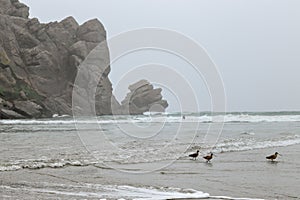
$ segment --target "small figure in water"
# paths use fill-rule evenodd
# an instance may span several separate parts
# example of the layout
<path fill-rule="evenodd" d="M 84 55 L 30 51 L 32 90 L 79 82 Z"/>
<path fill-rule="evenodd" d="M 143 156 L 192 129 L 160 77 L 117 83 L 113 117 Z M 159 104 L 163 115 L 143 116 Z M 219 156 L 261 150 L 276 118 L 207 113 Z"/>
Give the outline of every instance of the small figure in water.
<path fill-rule="evenodd" d="M 186 118 L 184 114 L 182 117 L 183 120 Z"/>

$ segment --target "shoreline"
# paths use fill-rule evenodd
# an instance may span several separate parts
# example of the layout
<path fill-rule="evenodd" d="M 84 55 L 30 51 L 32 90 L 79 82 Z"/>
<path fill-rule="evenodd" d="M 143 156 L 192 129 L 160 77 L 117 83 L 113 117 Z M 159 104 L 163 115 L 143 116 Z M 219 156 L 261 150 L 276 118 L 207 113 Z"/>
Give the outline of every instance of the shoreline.
<path fill-rule="evenodd" d="M 137 174 L 121 172 L 111 169 L 98 168 L 93 166 L 88 166 L 78 167 L 72 166 L 61 168 L 44 168 L 35 170 L 25 169 L 14 171 L 0 172 L 1 186 L 10 185 L 22 185 L 22 183 L 29 183 L 34 185 L 33 187 L 44 189 L 40 184 L 42 183 L 57 184 L 79 184 L 83 183 L 92 184 L 115 185 L 127 185 L 137 187 L 149 187 L 153 186 L 159 188 L 190 188 L 208 193 L 212 196 L 225 196 L 239 198 L 270 199 L 300 199 L 300 194 L 297 188 L 300 182 L 300 178 L 297 178 L 300 163 L 297 159 L 300 152 L 300 144 L 285 147 L 271 148 L 237 152 L 221 153 L 216 156 L 209 165 L 200 158 L 195 161 L 186 159 L 182 160 L 178 160 L 166 168 L 146 174 Z M 140 170 L 145 168 L 145 166 L 155 167 L 158 163 L 143 163 L 141 164 L 119 165 L 119 167 L 135 170 Z M 278 162 L 265 161 L 265 156 L 276 151 L 280 152 L 283 156 L 278 158 Z M 7 192 L 13 195 L 19 196 L 21 191 L 16 190 L 9 192 L 4 190 L 0 190 L 0 194 L 5 196 Z M 38 191 L 30 195 L 39 195 Z M 69 199 L 62 194 L 62 199 Z M 52 194 L 42 194 L 47 196 Z"/>

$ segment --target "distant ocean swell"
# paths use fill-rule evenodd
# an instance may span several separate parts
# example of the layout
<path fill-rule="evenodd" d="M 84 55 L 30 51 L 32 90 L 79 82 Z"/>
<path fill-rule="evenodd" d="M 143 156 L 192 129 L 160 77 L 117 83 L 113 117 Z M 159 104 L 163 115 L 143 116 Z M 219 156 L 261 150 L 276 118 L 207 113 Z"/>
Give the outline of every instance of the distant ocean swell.
<path fill-rule="evenodd" d="M 298 113 L 288 114 L 277 113 L 277 116 L 273 113 L 267 114 L 269 113 L 264 113 L 260 115 L 257 112 L 256 115 L 252 114 L 234 114 L 218 115 L 210 114 L 212 115 L 204 114 L 205 115 L 197 114 L 199 115 L 193 114 L 185 115 L 185 119 L 181 119 L 183 114 L 161 114 L 151 115 L 129 116 L 102 116 L 97 118 L 97 120 L 91 120 L 87 118 L 76 118 L 76 120 L 70 117 L 35 120 L 0 120 L 0 124 L 17 124 L 21 125 L 40 124 L 48 125 L 55 124 L 76 124 L 74 123 L 83 124 L 93 124 L 97 123 L 101 124 L 134 123 L 159 123 L 163 122 L 170 123 L 193 122 L 205 123 L 220 122 L 230 123 L 239 122 L 257 123 L 260 122 L 300 122 L 300 113 L 296 112 Z"/>

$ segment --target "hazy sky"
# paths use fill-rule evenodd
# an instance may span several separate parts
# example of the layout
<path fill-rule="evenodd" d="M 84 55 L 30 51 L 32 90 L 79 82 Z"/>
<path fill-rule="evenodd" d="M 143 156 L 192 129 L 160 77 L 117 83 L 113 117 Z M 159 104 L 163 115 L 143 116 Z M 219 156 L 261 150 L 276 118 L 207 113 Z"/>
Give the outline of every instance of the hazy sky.
<path fill-rule="evenodd" d="M 128 0 L 124 1 L 116 0 L 41 0 L 20 0 L 30 6 L 31 17 L 37 17 L 42 22 L 59 21 L 68 16 L 72 15 L 80 24 L 91 18 L 97 18 L 105 25 L 109 39 L 119 33 L 134 29 L 146 27 L 156 27 L 174 30 L 194 39 L 205 48 L 218 67 L 223 80 L 226 91 L 228 111 L 263 111 L 300 110 L 300 0 L 179 0 Z M 189 67 L 176 58 L 157 52 L 146 51 L 126 56 L 113 64 L 110 76 L 115 88 L 117 83 L 121 80 L 123 74 L 132 68 L 155 61 L 172 67 L 186 78 L 190 79 L 191 87 L 196 88 L 196 95 L 200 104 L 200 110 L 210 110 L 210 97 L 203 81 L 197 77 L 193 77 L 193 72 L 188 70 Z M 171 105 L 169 111 L 179 110 L 174 97 L 170 92 L 165 91 L 165 95 Z M 184 110 L 193 110 L 189 105 L 189 96 L 185 95 L 183 104 Z M 125 94 L 125 81 L 121 90 L 115 92 L 118 99 L 122 99 Z M 162 77 L 167 75 L 158 72 L 157 75 Z M 127 80 L 129 82 L 133 82 L 136 80 Z"/>

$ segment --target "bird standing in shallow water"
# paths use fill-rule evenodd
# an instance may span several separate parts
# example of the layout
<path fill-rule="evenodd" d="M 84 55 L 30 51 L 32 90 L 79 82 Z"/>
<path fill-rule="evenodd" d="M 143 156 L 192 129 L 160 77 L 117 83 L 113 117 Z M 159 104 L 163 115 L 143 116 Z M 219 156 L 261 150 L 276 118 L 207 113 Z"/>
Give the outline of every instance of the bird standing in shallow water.
<path fill-rule="evenodd" d="M 206 162 L 210 162 L 210 161 L 213 157 L 213 153 L 209 153 L 211 154 L 209 155 L 202 157 L 208 161 Z"/>
<path fill-rule="evenodd" d="M 268 159 L 272 161 L 274 161 L 277 157 L 277 155 L 281 155 L 277 152 L 274 153 L 276 154 L 271 155 L 266 157 L 266 159 Z"/>
<path fill-rule="evenodd" d="M 197 152 L 189 155 L 189 157 L 195 158 L 193 159 L 196 160 L 196 158 L 197 158 L 199 154 L 199 150 L 197 150 Z"/>

